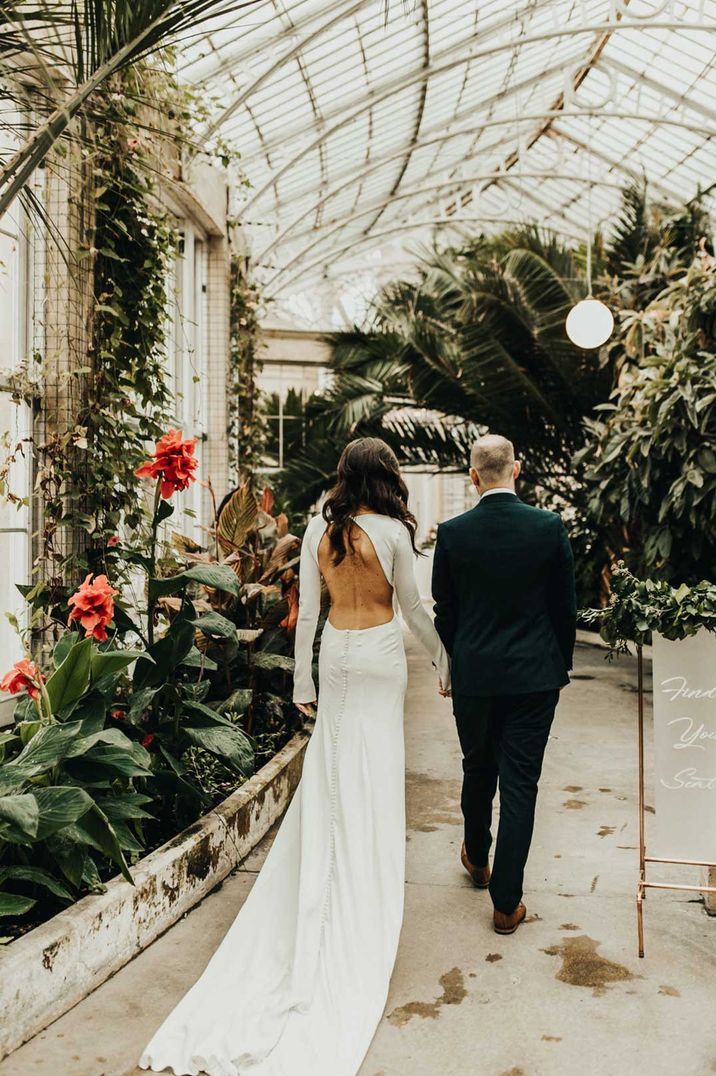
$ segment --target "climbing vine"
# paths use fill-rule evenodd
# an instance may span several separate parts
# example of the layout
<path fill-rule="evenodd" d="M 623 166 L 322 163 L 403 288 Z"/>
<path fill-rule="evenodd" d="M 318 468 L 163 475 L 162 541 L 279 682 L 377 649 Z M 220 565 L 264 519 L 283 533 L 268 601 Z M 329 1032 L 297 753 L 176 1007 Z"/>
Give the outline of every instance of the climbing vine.
<path fill-rule="evenodd" d="M 229 423 L 228 438 L 232 471 L 238 484 L 248 479 L 254 484 L 258 481 L 256 473 L 263 460 L 268 434 L 265 399 L 256 382 L 262 366 L 258 352 L 259 332 L 257 312 L 259 297 L 257 289 L 248 276 L 245 259 L 234 254 L 231 261 L 230 357 L 228 395 L 229 401 Z"/>

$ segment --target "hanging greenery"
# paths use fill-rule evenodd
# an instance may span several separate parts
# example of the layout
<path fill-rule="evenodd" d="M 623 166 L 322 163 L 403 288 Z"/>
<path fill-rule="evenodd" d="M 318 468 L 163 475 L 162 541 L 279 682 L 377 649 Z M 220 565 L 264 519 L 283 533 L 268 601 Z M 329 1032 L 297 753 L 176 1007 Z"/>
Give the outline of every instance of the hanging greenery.
<path fill-rule="evenodd" d="M 228 394 L 229 404 L 229 420 L 228 439 L 231 469 L 237 484 L 247 480 L 257 490 L 257 471 L 263 461 L 268 437 L 268 425 L 266 415 L 266 402 L 256 383 L 262 367 L 258 352 L 259 332 L 257 312 L 259 298 L 256 286 L 249 277 L 245 258 L 234 253 L 231 262 L 230 349 Z"/>
<path fill-rule="evenodd" d="M 588 420 L 589 443 L 577 458 L 577 465 L 583 469 L 588 489 L 586 508 L 591 519 L 604 528 L 611 549 L 636 572 L 679 585 L 713 578 L 716 559 L 716 406 L 716 259 L 702 247 L 694 261 L 642 311 L 629 312 L 622 320 L 621 337 L 639 341 L 633 352 L 627 348 L 619 382 L 597 418 Z"/>

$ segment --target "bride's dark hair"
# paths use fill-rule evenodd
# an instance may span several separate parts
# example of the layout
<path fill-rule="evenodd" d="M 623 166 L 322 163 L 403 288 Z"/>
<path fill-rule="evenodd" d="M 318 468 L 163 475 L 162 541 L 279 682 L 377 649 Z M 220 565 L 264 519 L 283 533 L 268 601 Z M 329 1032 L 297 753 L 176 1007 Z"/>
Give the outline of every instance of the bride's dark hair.
<path fill-rule="evenodd" d="M 415 543 L 416 519 L 408 508 L 408 489 L 401 475 L 397 458 L 389 445 L 380 438 L 364 437 L 349 442 L 344 449 L 338 464 L 336 485 L 329 491 L 321 512 L 329 525 L 328 530 L 334 564 L 340 564 L 347 554 L 347 547 L 352 549 L 351 534 L 351 518 L 361 506 L 399 520 L 408 530 L 414 552 L 418 552 Z"/>

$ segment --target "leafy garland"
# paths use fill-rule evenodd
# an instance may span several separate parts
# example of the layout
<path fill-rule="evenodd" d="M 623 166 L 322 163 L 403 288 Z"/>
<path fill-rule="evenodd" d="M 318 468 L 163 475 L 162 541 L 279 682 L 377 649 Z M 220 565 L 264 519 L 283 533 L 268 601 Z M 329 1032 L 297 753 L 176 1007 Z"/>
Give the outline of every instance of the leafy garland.
<path fill-rule="evenodd" d="M 677 588 L 662 580 L 639 580 L 627 569 L 622 561 L 613 567 L 610 599 L 607 608 L 581 610 L 580 619 L 585 625 L 598 627 L 601 636 L 610 646 L 612 653 L 627 653 L 629 642 L 640 644 L 648 643 L 652 632 L 656 632 L 670 640 L 681 640 L 704 629 L 716 632 L 716 584 L 704 580 L 693 586 L 683 584 Z"/>
<path fill-rule="evenodd" d="M 231 470 L 238 485 L 247 479 L 254 485 L 256 473 L 262 462 L 268 435 L 265 401 L 257 386 L 257 379 L 262 367 L 258 354 L 259 330 L 257 312 L 259 298 L 256 286 L 249 280 L 245 260 L 235 253 L 231 260 L 230 347 L 228 396 L 229 400 L 229 420 L 228 439 Z"/>

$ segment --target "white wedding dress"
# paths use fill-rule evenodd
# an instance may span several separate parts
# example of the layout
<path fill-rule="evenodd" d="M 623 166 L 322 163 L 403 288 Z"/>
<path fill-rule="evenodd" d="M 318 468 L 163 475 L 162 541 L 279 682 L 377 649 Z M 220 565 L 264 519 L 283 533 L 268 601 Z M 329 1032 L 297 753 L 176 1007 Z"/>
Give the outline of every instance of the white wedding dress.
<path fill-rule="evenodd" d="M 402 924 L 405 856 L 403 705 L 407 672 L 400 621 L 395 617 L 386 623 L 370 628 L 338 630 L 328 621 L 323 630 L 319 659 L 320 691 L 316 724 L 306 751 L 301 781 L 249 896 L 202 975 L 166 1019 L 142 1054 L 139 1067 L 187 1076 L 356 1076 L 383 1012 Z M 414 556 L 405 525 L 387 516 L 363 513 L 354 519 L 370 540 L 408 626 L 428 651 L 446 687 L 449 681 L 449 659 L 421 602 L 414 577 Z M 327 524 L 317 516 L 307 526 L 301 553 L 300 607 L 295 646 L 294 701 L 307 702 L 316 698 L 312 674 L 313 643 L 320 609 L 321 580 L 316 551 Z"/>

